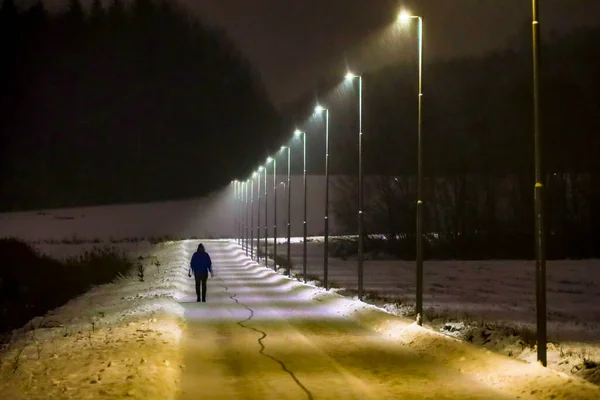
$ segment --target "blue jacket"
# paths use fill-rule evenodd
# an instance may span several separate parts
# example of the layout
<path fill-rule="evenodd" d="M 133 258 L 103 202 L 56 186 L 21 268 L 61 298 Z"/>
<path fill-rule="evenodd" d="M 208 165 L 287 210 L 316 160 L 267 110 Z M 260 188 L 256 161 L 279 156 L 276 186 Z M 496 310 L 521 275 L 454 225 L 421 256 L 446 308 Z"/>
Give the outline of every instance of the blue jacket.
<path fill-rule="evenodd" d="M 208 253 L 204 252 L 195 252 L 192 257 L 190 264 L 191 269 L 193 270 L 195 274 L 208 274 L 208 272 L 212 272 L 212 262 L 210 257 Z"/>

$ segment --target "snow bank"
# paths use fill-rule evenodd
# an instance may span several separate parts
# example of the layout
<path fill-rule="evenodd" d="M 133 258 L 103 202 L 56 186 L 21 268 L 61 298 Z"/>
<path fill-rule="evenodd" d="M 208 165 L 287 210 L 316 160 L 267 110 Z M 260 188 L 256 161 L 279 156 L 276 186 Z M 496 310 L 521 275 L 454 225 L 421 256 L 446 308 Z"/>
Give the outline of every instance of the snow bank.
<path fill-rule="evenodd" d="M 475 380 L 519 398 L 576 399 L 600 399 L 600 391 L 598 387 L 577 377 L 569 375 L 551 368 L 545 368 L 534 362 L 529 363 L 495 353 L 481 347 L 472 345 L 425 327 L 419 326 L 412 320 L 394 315 L 382 308 L 355 300 L 346 298 L 316 286 L 317 282 L 304 284 L 294 280 L 291 284 L 289 278 L 281 276 L 278 281 L 283 285 L 291 285 L 290 290 L 303 287 L 309 298 L 333 309 L 337 315 L 351 319 L 363 327 L 377 331 L 390 340 L 401 341 L 425 358 L 445 368 L 453 368 Z M 270 274 L 276 275 L 274 271 L 264 268 Z M 272 278 L 269 274 L 264 277 Z M 456 330 L 461 326 L 455 325 Z"/>
<path fill-rule="evenodd" d="M 182 356 L 179 347 L 183 310 L 176 300 L 181 297 L 186 270 L 182 267 L 189 256 L 176 243 L 168 245 L 160 245 L 138 262 L 144 266 L 144 283 L 136 277 L 97 287 L 42 317 L 37 317 L 13 335 L 13 341 L 0 355 L 0 399 L 45 399 L 49 398 L 78 399 L 111 398 L 174 399 L 178 390 Z"/>

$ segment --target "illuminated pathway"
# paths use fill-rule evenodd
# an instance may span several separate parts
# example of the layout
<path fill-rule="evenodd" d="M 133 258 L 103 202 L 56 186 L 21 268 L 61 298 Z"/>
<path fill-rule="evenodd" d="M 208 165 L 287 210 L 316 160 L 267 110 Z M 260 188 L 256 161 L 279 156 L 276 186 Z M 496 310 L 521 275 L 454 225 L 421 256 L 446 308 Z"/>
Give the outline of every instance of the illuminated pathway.
<path fill-rule="evenodd" d="M 213 259 L 216 275 L 208 284 L 207 303 L 196 303 L 192 278 L 184 300 L 186 327 L 182 341 L 185 368 L 182 374 L 181 399 L 458 399 L 498 399 L 511 398 L 467 378 L 458 372 L 425 360 L 401 343 L 386 339 L 378 333 L 360 327 L 348 319 L 340 318 L 334 308 L 321 301 L 311 300 L 312 288 L 294 283 L 282 276 L 276 275 L 248 260 L 234 244 L 207 242 L 205 246 Z M 186 242 L 186 252 L 191 256 L 198 242 Z"/>

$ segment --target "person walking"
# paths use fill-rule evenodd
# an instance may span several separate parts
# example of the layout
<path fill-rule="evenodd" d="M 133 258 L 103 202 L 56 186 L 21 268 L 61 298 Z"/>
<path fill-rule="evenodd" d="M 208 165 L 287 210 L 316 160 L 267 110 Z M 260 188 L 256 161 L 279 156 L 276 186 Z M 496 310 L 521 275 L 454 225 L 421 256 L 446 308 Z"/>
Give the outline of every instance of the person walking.
<path fill-rule="evenodd" d="M 209 272 L 212 278 L 214 275 L 212 268 L 212 262 L 210 256 L 206 251 L 202 243 L 198 245 L 197 251 L 193 255 L 190 262 L 190 267 L 188 272 L 188 276 L 191 277 L 192 270 L 195 278 L 195 285 L 197 297 L 197 302 L 206 302 L 207 281 Z"/>

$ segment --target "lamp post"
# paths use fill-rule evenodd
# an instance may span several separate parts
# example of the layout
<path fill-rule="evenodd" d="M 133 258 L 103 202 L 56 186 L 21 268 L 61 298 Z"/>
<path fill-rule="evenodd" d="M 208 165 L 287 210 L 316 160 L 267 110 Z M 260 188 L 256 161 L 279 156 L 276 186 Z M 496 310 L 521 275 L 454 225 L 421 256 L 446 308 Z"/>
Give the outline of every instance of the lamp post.
<path fill-rule="evenodd" d="M 273 233 L 274 243 L 274 271 L 277 271 L 277 241 L 278 237 L 277 230 L 277 184 L 276 179 L 277 165 L 277 161 L 274 156 L 273 161 L 273 179 L 274 201 L 274 229 Z"/>
<path fill-rule="evenodd" d="M 244 226 L 244 188 L 245 184 L 244 182 L 240 182 L 239 186 L 240 188 L 239 205 L 239 229 L 240 245 L 243 249 Z"/>
<path fill-rule="evenodd" d="M 546 288 L 545 234 L 543 198 L 544 192 L 544 178 L 542 160 L 542 145 L 540 111 L 540 71 L 541 55 L 540 32 L 538 1 L 532 0 L 532 30 L 533 64 L 533 100 L 534 122 L 534 151 L 535 173 L 534 201 L 535 223 L 536 282 L 537 344 L 537 359 L 543 366 L 547 366 Z"/>
<path fill-rule="evenodd" d="M 292 277 L 291 276 L 291 146 L 282 146 L 281 151 L 287 149 L 287 193 L 286 190 L 286 186 L 285 182 L 281 182 L 284 184 L 284 192 L 286 192 L 287 204 L 287 254 L 288 276 Z"/>
<path fill-rule="evenodd" d="M 260 208 L 261 188 L 260 184 L 261 172 L 262 172 L 264 168 L 262 166 L 258 168 L 257 179 L 258 183 L 257 190 L 258 195 L 257 216 L 257 239 L 256 254 L 256 258 L 257 262 L 260 262 L 260 257 L 259 253 L 260 247 L 260 227 L 261 223 L 260 216 Z"/>
<path fill-rule="evenodd" d="M 244 239 L 246 256 L 248 256 L 248 217 L 249 219 L 248 212 L 248 203 L 249 205 L 248 196 L 249 184 L 250 180 L 246 180 L 244 187 L 245 205 L 245 209 L 244 214 L 245 212 L 244 220 L 245 218 L 244 233 Z"/>
<path fill-rule="evenodd" d="M 358 265 L 358 297 L 361 302 L 363 298 L 364 276 L 363 266 L 364 262 L 364 225 L 363 202 L 363 175 L 362 152 L 362 80 L 362 76 L 348 72 L 346 75 L 346 80 L 351 81 L 356 78 L 358 79 L 359 89 L 359 98 L 358 105 L 359 123 L 358 146 L 358 206 L 358 257 L 357 261 Z"/>
<path fill-rule="evenodd" d="M 326 290 L 328 290 L 328 247 L 329 225 L 328 217 L 329 213 L 329 109 L 325 108 L 318 104 L 315 108 L 315 114 L 321 114 L 325 111 L 325 206 L 324 229 L 324 274 L 323 285 Z"/>
<path fill-rule="evenodd" d="M 235 182 L 236 192 L 236 198 L 235 223 L 235 234 L 237 243 L 239 244 L 241 243 L 240 226 L 241 220 L 240 213 L 241 207 L 240 209 L 241 188 L 240 183 L 237 179 Z"/>
<path fill-rule="evenodd" d="M 287 204 L 287 197 L 288 199 L 286 188 L 287 190 L 287 186 L 286 182 L 282 181 L 278 184 L 282 186 L 283 186 L 284 199 L 283 199 L 285 204 Z M 286 226 L 287 226 L 289 221 L 287 217 L 286 218 Z"/>
<path fill-rule="evenodd" d="M 303 135 L 303 192 L 304 190 L 303 199 L 303 277 L 305 284 L 307 281 L 307 179 L 306 172 L 307 174 L 306 141 L 306 132 L 296 129 L 294 133 L 296 137 L 297 136 Z"/>
<path fill-rule="evenodd" d="M 245 244 L 243 243 L 244 239 L 244 182 L 238 182 L 238 191 L 239 189 L 238 196 L 238 230 L 239 242 L 241 248 Z"/>
<path fill-rule="evenodd" d="M 242 215 L 241 217 L 242 209 L 242 182 L 236 180 L 237 184 L 237 208 L 236 212 L 237 216 L 237 228 L 236 226 L 237 234 L 237 241 L 240 246 L 242 245 Z"/>
<path fill-rule="evenodd" d="M 238 188 L 238 184 L 237 180 L 232 181 L 232 182 L 234 189 L 234 200 L 233 205 L 234 203 L 233 211 L 232 216 L 233 214 L 233 232 L 232 236 L 234 241 L 238 243 L 238 225 L 239 221 L 238 210 L 239 206 L 238 201 L 239 192 Z"/>
<path fill-rule="evenodd" d="M 233 214 L 232 212 L 233 220 L 233 228 L 232 237 L 234 241 L 237 241 L 236 235 L 237 227 L 237 213 L 236 209 L 237 205 L 237 182 L 235 179 L 234 181 L 230 181 L 233 187 L 234 194 L 233 192 Z"/>
<path fill-rule="evenodd" d="M 265 236 L 264 253 L 264 257 L 265 267 L 268 267 L 268 237 L 268 209 L 267 174 L 267 165 L 274 160 L 270 157 L 268 157 L 264 169 L 264 186 L 265 208 Z"/>
<path fill-rule="evenodd" d="M 242 209 L 242 182 L 238 181 L 237 184 L 237 221 L 237 229 L 238 243 L 241 247 L 242 241 L 242 215 L 241 217 Z"/>
<path fill-rule="evenodd" d="M 283 186 L 283 193 L 284 199 L 283 197 L 284 204 L 287 204 L 287 193 L 286 188 L 287 190 L 287 186 L 286 182 L 282 181 L 278 183 L 280 184 L 279 185 Z M 286 227 L 287 225 L 287 215 L 286 217 Z"/>
<path fill-rule="evenodd" d="M 405 24 L 409 23 L 411 19 L 417 19 L 418 23 L 418 112 L 417 165 L 417 189 L 416 218 L 416 315 L 418 325 L 422 325 L 423 313 L 423 248 L 422 244 L 423 238 L 423 205 L 422 194 L 423 184 L 422 153 L 422 101 L 423 97 L 422 86 L 423 54 L 423 18 L 419 16 L 414 16 L 404 12 L 399 15 L 399 21 Z"/>
<path fill-rule="evenodd" d="M 251 218 L 250 241 L 250 255 L 251 259 L 254 259 L 254 183 L 252 180 L 252 178 L 256 178 L 258 175 L 255 171 L 252 176 L 251 181 L 251 206 L 250 210 Z"/>

